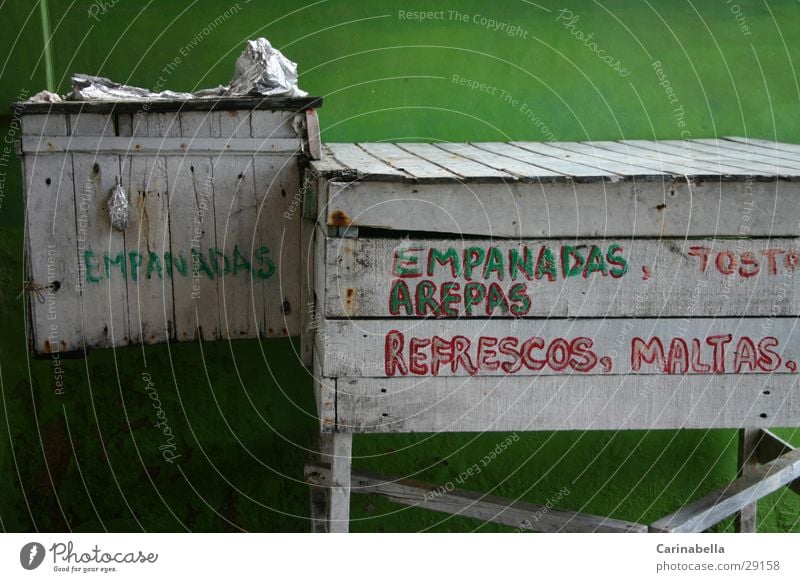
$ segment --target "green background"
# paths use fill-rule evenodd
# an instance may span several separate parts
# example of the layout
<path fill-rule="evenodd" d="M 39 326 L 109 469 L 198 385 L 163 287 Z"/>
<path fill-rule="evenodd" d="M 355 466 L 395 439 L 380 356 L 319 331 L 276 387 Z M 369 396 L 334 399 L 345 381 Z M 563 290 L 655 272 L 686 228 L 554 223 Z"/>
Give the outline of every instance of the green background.
<path fill-rule="evenodd" d="M 97 74 L 141 86 L 155 86 L 163 68 L 194 40 L 194 46 L 167 79 L 168 89 L 187 90 L 227 83 L 245 39 L 264 36 L 299 64 L 301 87 L 326 99 L 320 114 L 325 141 L 410 140 L 563 140 L 704 137 L 735 134 L 800 143 L 800 88 L 795 69 L 800 53 L 800 3 L 787 1 L 692 2 L 574 1 L 434 2 L 256 1 L 46 1 L 10 0 L 0 7 L 0 102 L 10 102 L 45 89 L 49 78 L 58 92 L 67 92 L 72 72 Z M 0 208 L 0 397 L 0 528 L 9 531 L 53 530 L 94 531 L 308 531 L 308 497 L 301 473 L 315 425 L 310 377 L 295 358 L 296 343 L 279 340 L 162 346 L 100 351 L 64 363 L 65 395 L 56 397 L 51 362 L 32 360 L 26 348 L 22 299 L 23 207 L 18 162 L 8 145 L 18 134 L 13 118 L 0 116 L 2 196 Z M 523 437 L 462 487 L 542 503 L 567 488 L 557 506 L 648 523 L 725 483 L 736 475 L 735 431 L 535 433 Z M 355 437 L 353 466 L 445 484 L 490 452 L 505 434 L 453 434 Z M 353 498 L 353 531 L 501 531 L 505 528 L 393 505 L 368 496 Z M 782 490 L 760 502 L 760 531 L 800 531 L 800 498 Z M 146 369 L 154 381 L 183 456 L 173 466 L 163 461 L 142 374 Z M 631 72 L 625 78 L 615 72 L 556 19 L 562 7 L 579 16 L 576 26 Z M 472 21 L 477 14 L 518 27 L 525 35 L 510 36 Z M 399 11 L 444 10 L 444 20 L 419 22 L 402 19 Z M 494 95 L 453 83 L 454 74 L 499 88 Z M 679 103 L 671 104 L 652 67 L 659 60 Z M 209 24 L 234 5 L 236 13 L 209 30 Z M 798 445 L 800 434 L 787 428 L 779 434 Z M 682 106 L 687 126 L 680 127 L 674 108 Z M 523 103 L 538 116 L 538 124 L 520 110 Z M 450 16 L 451 9 L 467 15 L 467 23 Z M 503 91 L 519 101 L 516 106 L 500 98 Z M 715 529 L 731 529 L 730 519 Z"/>

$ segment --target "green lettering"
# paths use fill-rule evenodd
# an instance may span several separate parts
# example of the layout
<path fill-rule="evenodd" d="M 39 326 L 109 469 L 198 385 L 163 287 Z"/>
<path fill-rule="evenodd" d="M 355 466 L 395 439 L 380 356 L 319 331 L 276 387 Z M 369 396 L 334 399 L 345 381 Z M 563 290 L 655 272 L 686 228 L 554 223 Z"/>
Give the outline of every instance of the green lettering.
<path fill-rule="evenodd" d="M 198 250 L 192 247 L 191 251 L 193 270 L 199 274 L 202 271 L 210 280 L 214 280 L 214 274 L 212 270 L 207 263 L 203 254 Z"/>
<path fill-rule="evenodd" d="M 509 307 L 504 293 L 500 286 L 496 283 L 492 283 L 489 287 L 487 298 L 487 315 L 492 315 L 497 306 L 501 308 L 502 313 L 508 313 Z"/>
<path fill-rule="evenodd" d="M 468 280 L 472 278 L 472 273 L 475 268 L 482 264 L 485 258 L 485 250 L 480 247 L 470 247 L 465 250 L 464 271 L 464 277 Z"/>
<path fill-rule="evenodd" d="M 407 252 L 423 250 L 417 246 L 412 248 L 396 248 L 394 257 L 393 274 L 400 277 L 416 277 L 422 275 L 418 265 L 418 257 L 414 255 L 406 255 Z"/>
<path fill-rule="evenodd" d="M 534 278 L 534 273 L 533 256 L 528 247 L 524 246 L 522 249 L 522 256 L 520 256 L 520 250 L 513 248 L 510 251 L 510 270 L 512 280 L 516 279 L 518 271 L 522 273 L 526 279 L 531 280 Z"/>
<path fill-rule="evenodd" d="M 163 271 L 161 261 L 159 257 L 156 253 L 149 252 L 147 269 L 146 270 L 146 276 L 149 280 L 151 277 L 153 272 L 156 271 L 159 279 L 163 279 Z"/>
<path fill-rule="evenodd" d="M 584 277 L 588 277 L 589 274 L 599 271 L 604 275 L 607 274 L 607 266 L 600 248 L 596 245 L 592 245 L 589 255 L 587 259 L 584 273 Z"/>
<path fill-rule="evenodd" d="M 503 253 L 499 248 L 492 246 L 489 250 L 488 258 L 484 272 L 484 278 L 487 278 L 491 272 L 495 272 L 499 280 L 503 280 L 504 260 Z"/>
<path fill-rule="evenodd" d="M 555 259 L 552 251 L 548 246 L 544 245 L 540 251 L 537 260 L 535 276 L 537 279 L 541 279 L 545 274 L 549 281 L 554 281 L 557 277 L 557 272 L 555 264 Z"/>
<path fill-rule="evenodd" d="M 268 247 L 262 246 L 256 251 L 255 255 L 256 259 L 263 267 L 258 269 L 255 273 L 256 276 L 261 279 L 266 279 L 272 276 L 275 271 L 275 264 L 269 256 L 270 251 Z"/>
<path fill-rule="evenodd" d="M 471 316 L 472 314 L 472 307 L 479 304 L 485 298 L 486 292 L 485 284 L 478 282 L 471 282 L 466 284 L 464 289 L 465 297 L 465 311 L 466 315 Z"/>
<path fill-rule="evenodd" d="M 231 267 L 229 259 L 223 252 L 216 248 L 211 248 L 209 251 L 209 257 L 212 268 L 217 276 L 222 276 L 231 272 Z M 219 256 L 222 256 L 223 260 L 223 265 L 220 269 Z"/>
<path fill-rule="evenodd" d="M 516 316 L 523 316 L 529 312 L 531 305 L 531 301 L 527 293 L 526 285 L 523 283 L 517 283 L 512 286 L 509 292 L 510 299 L 515 303 L 510 309 L 512 314 Z"/>
<path fill-rule="evenodd" d="M 567 278 L 575 276 L 582 272 L 585 260 L 582 254 L 575 247 L 568 245 L 564 245 L 561 252 L 562 268 L 563 277 Z M 573 258 L 575 259 L 575 263 L 573 264 Z"/>
<path fill-rule="evenodd" d="M 238 246 L 239 245 L 235 245 L 233 251 L 233 274 L 236 275 L 240 270 L 244 270 L 251 271 L 251 266 L 245 257 L 241 252 Z"/>
<path fill-rule="evenodd" d="M 187 275 L 187 262 L 183 252 L 179 253 L 177 258 L 170 252 L 166 252 L 164 256 L 164 260 L 166 267 L 167 274 L 169 277 L 173 277 L 173 266 L 176 268 L 180 275 L 185 276 Z"/>
<path fill-rule="evenodd" d="M 405 308 L 405 315 L 409 316 L 413 315 L 413 308 L 411 302 L 409 290 L 406 284 L 401 278 L 393 282 L 390 292 L 389 310 L 391 315 L 399 315 L 399 311 L 401 306 Z"/>
<path fill-rule="evenodd" d="M 104 265 L 108 278 L 111 279 L 112 265 L 115 265 L 119 267 L 121 276 L 123 280 L 127 278 L 127 264 L 124 252 L 119 252 L 113 260 L 107 255 L 104 256 Z"/>
<path fill-rule="evenodd" d="M 92 271 L 97 266 L 92 264 L 93 252 L 90 250 L 84 250 L 84 261 L 86 269 L 86 281 L 89 283 L 97 283 L 101 281 L 102 277 L 98 272 L 97 276 L 93 275 Z"/>
<path fill-rule="evenodd" d="M 432 315 L 437 315 L 439 311 L 439 307 L 433 297 L 436 290 L 436 286 L 432 281 L 424 280 L 417 285 L 416 292 L 416 311 L 418 316 L 427 316 L 429 308 Z"/>
<path fill-rule="evenodd" d="M 622 252 L 622 247 L 618 244 L 615 243 L 610 245 L 606 255 L 606 259 L 608 263 L 615 266 L 615 268 L 610 269 L 610 275 L 616 278 L 621 277 L 628 272 L 628 264 L 626 259 L 622 255 L 617 256 L 616 252 Z"/>
<path fill-rule="evenodd" d="M 137 251 L 132 251 L 128 252 L 130 264 L 130 271 L 131 277 L 133 281 L 138 281 L 138 270 L 141 264 L 142 260 L 142 254 Z"/>
<path fill-rule="evenodd" d="M 431 248 L 429 257 L 427 273 L 429 277 L 434 275 L 434 261 L 443 266 L 449 263 L 453 277 L 459 277 L 459 264 L 457 251 L 453 248 L 448 248 L 445 252 L 441 252 L 439 249 Z"/>

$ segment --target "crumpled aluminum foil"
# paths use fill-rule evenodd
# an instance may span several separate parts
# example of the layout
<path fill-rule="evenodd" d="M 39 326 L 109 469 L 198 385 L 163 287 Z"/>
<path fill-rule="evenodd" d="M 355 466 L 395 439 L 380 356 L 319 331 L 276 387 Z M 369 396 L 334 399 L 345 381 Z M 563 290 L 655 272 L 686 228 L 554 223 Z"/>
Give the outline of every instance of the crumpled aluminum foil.
<path fill-rule="evenodd" d="M 255 40 L 249 40 L 244 50 L 236 62 L 235 74 L 225 93 L 227 96 L 254 94 L 265 96 L 304 97 L 308 94 L 298 88 L 297 81 L 297 64 L 287 58 L 279 51 L 272 46 L 267 39 L 262 37 Z"/>
<path fill-rule="evenodd" d="M 59 103 L 63 101 L 61 97 L 57 94 L 46 90 L 44 90 L 29 98 L 27 102 L 42 103 Z"/>
<path fill-rule="evenodd" d="M 75 74 L 72 78 L 73 91 L 65 98 L 69 100 L 178 100 L 195 98 L 191 93 L 183 93 L 166 90 L 156 93 L 146 89 L 117 83 L 106 78 L 82 74 Z"/>
<path fill-rule="evenodd" d="M 250 95 L 268 97 L 304 97 L 308 94 L 299 88 L 297 82 L 297 64 L 287 58 L 270 44 L 264 37 L 253 40 L 248 40 L 245 49 L 236 61 L 235 72 L 229 85 L 199 90 L 192 93 L 178 92 L 167 90 L 155 92 L 142 88 L 118 83 L 106 78 L 83 74 L 75 74 L 72 78 L 73 91 L 63 98 L 74 101 L 121 100 L 184 100 L 188 99 L 229 97 Z M 41 92 L 31 99 L 44 100 Z M 58 95 L 48 94 L 48 100 L 52 101 Z"/>
<path fill-rule="evenodd" d="M 129 204 L 127 194 L 119 182 L 118 182 L 111 191 L 107 204 L 110 220 L 113 227 L 119 231 L 123 231 L 127 228 L 129 215 Z"/>

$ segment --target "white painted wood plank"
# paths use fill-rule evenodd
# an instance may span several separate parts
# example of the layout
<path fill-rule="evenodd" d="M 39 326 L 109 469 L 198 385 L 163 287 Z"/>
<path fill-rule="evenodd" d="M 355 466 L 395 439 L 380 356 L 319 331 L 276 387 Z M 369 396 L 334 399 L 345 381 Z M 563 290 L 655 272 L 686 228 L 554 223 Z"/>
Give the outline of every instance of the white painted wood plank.
<path fill-rule="evenodd" d="M 260 137 L 251 135 L 251 126 L 250 111 L 240 110 L 230 110 L 226 111 L 213 111 L 210 116 L 211 124 L 211 137 L 228 138 Z"/>
<path fill-rule="evenodd" d="M 220 299 L 220 330 L 223 338 L 230 339 L 258 336 L 259 324 L 263 319 L 263 302 L 260 280 L 253 275 L 253 257 L 250 252 L 259 236 L 258 229 L 258 207 L 255 189 L 255 171 L 252 158 L 239 157 L 233 158 L 213 158 L 214 192 L 214 213 L 216 225 L 216 247 L 213 251 L 212 264 L 217 267 L 218 290 Z"/>
<path fill-rule="evenodd" d="M 76 196 L 76 208 L 77 242 L 81 287 L 80 291 L 83 314 L 82 325 L 86 347 L 106 347 L 127 345 L 129 338 L 127 262 L 124 233 L 112 227 L 109 217 L 107 202 L 121 174 L 120 160 L 118 156 L 110 155 L 74 154 L 73 160 Z"/>
<path fill-rule="evenodd" d="M 681 317 L 686 315 L 723 316 L 781 316 L 800 315 L 799 270 L 795 266 L 800 250 L 797 239 L 726 240 L 722 239 L 608 239 L 496 241 L 363 238 L 354 239 L 328 238 L 326 254 L 325 316 L 330 318 L 353 317 L 436 317 L 446 287 L 456 282 L 458 295 L 472 299 L 450 303 L 446 311 L 453 317 Z"/>
<path fill-rule="evenodd" d="M 80 277 L 76 240 L 75 201 L 72 161 L 71 156 L 62 154 L 50 156 L 25 156 L 23 170 L 26 198 L 26 233 L 28 300 L 33 350 L 41 354 L 54 354 L 82 349 L 81 309 L 78 288 Z M 56 383 L 56 390 L 64 388 Z"/>
<path fill-rule="evenodd" d="M 173 297 L 172 280 L 164 274 L 163 256 L 170 251 L 168 191 L 167 171 L 165 157 L 130 156 L 123 159 L 122 168 L 122 184 L 129 196 L 130 203 L 133 209 L 132 217 L 125 232 L 125 240 L 128 259 L 128 299 L 131 342 L 149 344 L 163 342 L 173 334 Z"/>
<path fill-rule="evenodd" d="M 771 164 L 777 167 L 786 167 L 796 170 L 800 169 L 800 156 L 794 159 L 766 152 L 764 149 L 722 139 L 696 139 L 688 142 L 693 151 L 709 153 L 728 158 L 738 159 L 747 167 L 750 159 L 762 163 Z"/>
<path fill-rule="evenodd" d="M 357 494 L 379 495 L 399 504 L 502 524 L 523 531 L 546 533 L 564 532 L 619 533 L 646 533 L 646 525 L 593 515 L 515 500 L 450 487 L 438 486 L 414 480 L 380 475 L 365 471 L 352 471 L 351 492 Z M 331 477 L 330 467 L 326 465 L 306 466 L 306 473 L 313 480 L 328 483 Z"/>
<path fill-rule="evenodd" d="M 307 144 L 307 154 L 310 159 L 315 160 L 320 159 L 322 155 L 321 148 L 321 134 L 318 116 L 316 110 L 309 109 L 304 112 L 304 121 L 305 135 L 303 136 Z"/>
<path fill-rule="evenodd" d="M 214 155 L 270 153 L 295 154 L 299 152 L 301 144 L 298 139 L 279 138 L 275 139 L 202 137 L 198 136 L 189 137 L 122 137 L 112 136 L 108 137 L 88 136 L 49 137 L 42 139 L 37 136 L 23 136 L 22 141 L 23 151 L 43 153 L 68 152 L 89 153 L 102 152 L 110 154 L 181 155 L 188 154 Z"/>
<path fill-rule="evenodd" d="M 741 175 L 741 171 L 738 167 L 726 166 L 718 160 L 711 162 L 689 159 L 660 150 L 656 151 L 645 149 L 632 142 L 621 142 L 601 141 L 599 142 L 591 142 L 591 146 L 602 152 L 606 150 L 610 153 L 604 155 L 614 156 L 619 159 L 664 171 L 678 176 L 695 177 L 726 177 Z"/>
<path fill-rule="evenodd" d="M 582 165 L 569 160 L 564 160 L 535 153 L 507 143 L 493 142 L 480 142 L 471 144 L 477 148 L 491 152 L 506 157 L 515 159 L 556 172 L 569 176 L 578 181 L 589 181 L 593 178 L 597 180 L 606 179 L 613 181 L 619 180 L 622 176 L 596 168 Z"/>
<path fill-rule="evenodd" d="M 596 156 L 592 153 L 569 151 L 557 146 L 566 144 L 568 142 L 552 143 L 530 142 L 511 142 L 512 145 L 542 155 L 554 157 L 558 159 L 567 160 L 586 166 L 596 167 L 608 172 L 629 177 L 635 177 L 640 180 L 661 180 L 668 177 L 667 173 L 649 168 L 645 168 L 626 162 L 622 162 Z"/>
<path fill-rule="evenodd" d="M 295 138 L 296 134 L 293 128 L 293 121 L 294 113 L 290 111 L 255 110 L 250 112 L 251 126 L 251 136 L 255 138 L 267 138 L 271 139 L 280 138 Z"/>
<path fill-rule="evenodd" d="M 386 163 L 406 173 L 419 180 L 437 180 L 441 179 L 449 181 L 456 181 L 459 177 L 443 168 L 408 152 L 402 149 L 395 144 L 387 143 L 360 143 L 360 147 L 368 153 L 380 159 Z"/>
<path fill-rule="evenodd" d="M 742 428 L 738 430 L 739 436 L 737 462 L 739 477 L 751 476 L 755 473 L 758 467 L 758 462 L 756 457 L 756 453 L 758 442 L 760 435 L 760 429 L 754 428 Z M 736 514 L 735 525 L 737 533 L 755 533 L 757 530 L 757 512 L 758 506 L 756 501 L 741 508 Z"/>
<path fill-rule="evenodd" d="M 800 154 L 800 144 L 796 144 L 781 142 L 775 142 L 761 139 L 735 136 L 725 136 L 724 139 L 740 143 L 748 144 L 766 149 L 772 152 L 780 152 L 781 155 L 794 156 Z"/>
<path fill-rule="evenodd" d="M 115 136 L 115 128 L 113 114 L 81 113 L 69 115 L 69 124 L 72 136 Z M 104 152 L 98 150 L 97 154 L 104 153 Z"/>
<path fill-rule="evenodd" d="M 303 215 L 298 207 L 293 213 L 291 210 L 295 195 L 299 192 L 299 170 L 295 156 L 269 156 L 263 155 L 254 157 L 254 172 L 257 212 L 257 233 L 252 250 L 252 263 L 256 278 L 255 282 L 261 284 L 260 295 L 263 299 L 263 318 L 260 325 L 260 337 L 277 337 L 298 336 L 300 329 L 300 269 L 300 223 Z"/>
<path fill-rule="evenodd" d="M 328 527 L 330 533 L 347 533 L 349 529 L 351 477 L 352 434 L 348 433 L 323 433 L 320 438 L 328 443 L 323 448 L 323 461 L 330 463 L 329 498 L 328 508 L 329 512 Z"/>
<path fill-rule="evenodd" d="M 320 201 L 320 207 L 326 210 L 325 222 L 333 226 L 375 227 L 400 231 L 416 231 L 503 237 L 673 237 L 735 235 L 760 236 L 797 236 L 800 222 L 799 188 L 797 184 L 785 181 L 763 182 L 705 182 L 694 184 L 681 180 L 664 182 L 581 184 L 493 184 L 431 184 L 424 187 L 398 182 L 370 183 L 330 181 L 326 198 Z"/>
<path fill-rule="evenodd" d="M 355 144 L 343 143 L 328 143 L 327 146 L 329 152 L 338 162 L 354 171 L 361 177 L 367 177 L 387 179 L 409 179 L 413 178 L 407 173 L 391 166 L 363 150 Z"/>
<path fill-rule="evenodd" d="M 412 377 L 485 375 L 489 376 L 606 375 L 683 375 L 687 374 L 762 375 L 796 374 L 800 360 L 800 331 L 795 318 L 694 318 L 680 319 L 633 319 L 519 320 L 513 325 L 503 320 L 447 319 L 325 320 L 321 333 L 324 349 L 320 355 L 323 374 L 328 377 Z"/>
<path fill-rule="evenodd" d="M 800 421 L 800 397 L 796 375 L 780 374 L 741 377 L 728 375 L 646 376 L 573 376 L 434 378 L 340 378 L 337 382 L 337 430 L 358 433 L 387 432 L 449 432 L 662 429 L 797 426 Z"/>
<path fill-rule="evenodd" d="M 797 171 L 787 168 L 776 169 L 774 164 L 763 164 L 753 161 L 747 161 L 729 158 L 723 158 L 717 154 L 712 154 L 697 152 L 685 147 L 684 143 L 679 141 L 673 142 L 664 141 L 658 142 L 652 142 L 641 140 L 631 140 L 624 143 L 657 152 L 660 157 L 667 154 L 681 157 L 692 163 L 704 162 L 708 164 L 719 166 L 721 170 L 733 172 L 735 170 L 739 176 L 790 176 L 797 175 Z"/>
<path fill-rule="evenodd" d="M 450 153 L 466 158 L 520 178 L 528 180 L 551 179 L 564 179 L 568 177 L 561 173 L 552 171 L 512 158 L 481 149 L 469 144 L 450 143 L 444 142 L 433 145 Z"/>
<path fill-rule="evenodd" d="M 211 159 L 204 157 L 188 157 L 168 156 L 167 161 L 168 182 L 170 186 L 169 229 L 169 260 L 165 259 L 165 274 L 172 281 L 174 304 L 174 336 L 177 341 L 214 340 L 222 338 L 219 302 L 219 279 L 224 270 L 224 259 L 217 253 L 218 245 L 215 217 L 215 186 Z"/>
<path fill-rule="evenodd" d="M 68 116 L 64 114 L 53 114 L 26 114 L 21 117 L 22 131 L 22 135 L 39 137 L 48 136 L 66 136 Z"/>
<path fill-rule="evenodd" d="M 310 169 L 318 176 L 333 176 L 331 175 L 341 176 L 350 175 L 354 178 L 356 173 L 341 163 L 335 158 L 326 144 L 322 144 L 321 151 L 321 159 L 311 161 L 309 165 Z"/>
<path fill-rule="evenodd" d="M 398 143 L 397 145 L 404 150 L 443 168 L 465 180 L 491 180 L 496 181 L 500 180 L 515 181 L 515 177 L 511 174 L 488 166 L 443 150 L 432 144 L 422 143 Z"/>
<path fill-rule="evenodd" d="M 754 470 L 751 474 L 738 478 L 730 484 L 684 507 L 652 524 L 651 531 L 659 532 L 682 533 L 701 532 L 735 513 L 740 509 L 775 491 L 800 477 L 800 450 L 796 450 Z"/>

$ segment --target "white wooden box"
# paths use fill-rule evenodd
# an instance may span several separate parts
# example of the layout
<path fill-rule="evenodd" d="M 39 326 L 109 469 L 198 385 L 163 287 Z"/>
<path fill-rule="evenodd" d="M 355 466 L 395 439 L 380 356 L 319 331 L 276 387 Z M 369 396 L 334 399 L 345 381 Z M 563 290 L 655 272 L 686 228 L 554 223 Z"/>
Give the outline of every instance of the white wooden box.
<path fill-rule="evenodd" d="M 14 104 L 22 120 L 21 154 L 23 159 L 26 208 L 27 282 L 30 340 L 35 353 L 57 353 L 141 343 L 286 336 L 299 333 L 300 193 L 300 157 L 320 151 L 314 107 L 321 106 L 321 98 L 291 99 L 231 98 L 172 102 L 73 102 L 54 104 Z M 118 180 L 130 198 L 130 220 L 124 232 L 112 228 L 106 204 L 111 191 Z"/>
<path fill-rule="evenodd" d="M 797 274 L 800 257 L 800 146 L 728 137 L 718 140 L 565 143 L 387 144 L 326 144 L 321 160 L 311 163 L 305 186 L 309 235 L 315 243 L 313 309 L 304 346 L 313 351 L 316 396 L 322 429 L 340 432 L 476 431 L 796 426 L 800 424 L 798 303 Z"/>

